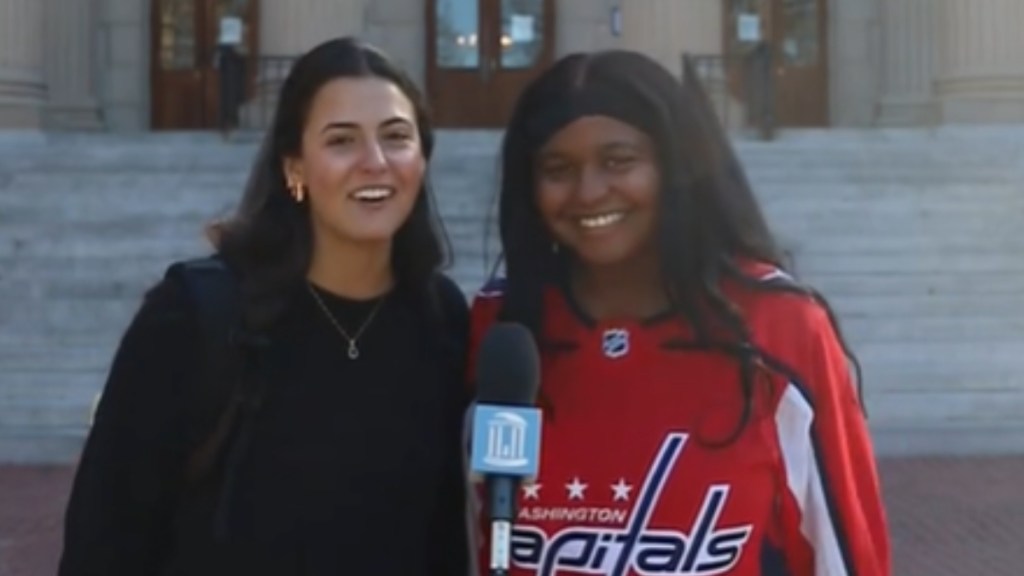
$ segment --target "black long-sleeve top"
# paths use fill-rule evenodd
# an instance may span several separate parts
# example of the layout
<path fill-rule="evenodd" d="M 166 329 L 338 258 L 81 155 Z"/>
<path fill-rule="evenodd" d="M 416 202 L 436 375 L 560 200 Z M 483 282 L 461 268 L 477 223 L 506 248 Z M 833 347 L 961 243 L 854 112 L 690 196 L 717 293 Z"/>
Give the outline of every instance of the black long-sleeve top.
<path fill-rule="evenodd" d="M 459 358 L 449 356 L 465 341 L 469 316 L 461 291 L 444 277 L 439 289 L 445 323 L 428 323 L 419 300 L 396 293 L 386 296 L 375 318 L 359 340 L 360 358 L 347 358 L 347 344 L 304 287 L 297 288 L 285 317 L 271 333 L 263 371 L 269 387 L 232 480 L 224 540 L 218 540 L 213 527 L 224 475 L 215 471 L 205 489 L 189 488 L 182 479 L 183 464 L 194 445 L 188 414 L 203 361 L 196 314 L 179 285 L 167 279 L 150 292 L 122 340 L 81 458 L 67 512 L 60 576 L 233 575 L 287 575 L 462 576 L 466 573 L 465 489 L 459 438 L 464 401 Z M 319 291 L 328 308 L 351 335 L 377 302 L 347 300 Z"/>

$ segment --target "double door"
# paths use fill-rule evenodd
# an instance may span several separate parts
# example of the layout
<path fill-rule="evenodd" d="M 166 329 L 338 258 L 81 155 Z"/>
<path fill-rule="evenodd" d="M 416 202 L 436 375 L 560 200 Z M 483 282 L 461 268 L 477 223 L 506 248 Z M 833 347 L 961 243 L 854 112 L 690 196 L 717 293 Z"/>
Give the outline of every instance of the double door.
<path fill-rule="evenodd" d="M 726 52 L 733 54 L 745 54 L 758 45 L 768 50 L 771 66 L 766 72 L 770 78 L 771 99 L 776 125 L 784 127 L 826 126 L 829 121 L 828 22 L 828 0 L 729 0 L 730 9 L 726 19 Z M 741 82 L 734 78 L 733 87 L 752 81 L 747 69 L 738 66 L 735 73 L 747 75 Z"/>
<path fill-rule="evenodd" d="M 501 127 L 507 122 L 516 98 L 526 84 L 551 63 L 554 56 L 555 0 L 430 0 L 427 4 L 427 80 L 429 97 L 436 121 L 439 125 L 449 127 Z"/>
<path fill-rule="evenodd" d="M 258 52 L 257 40 L 259 0 L 152 0 L 151 9 L 152 50 L 151 67 L 151 125 L 154 130 L 195 130 L 216 128 L 219 124 L 219 82 L 217 62 L 218 40 L 239 38 L 239 51 L 247 60 L 245 90 L 251 91 L 254 74 L 254 57 Z"/>

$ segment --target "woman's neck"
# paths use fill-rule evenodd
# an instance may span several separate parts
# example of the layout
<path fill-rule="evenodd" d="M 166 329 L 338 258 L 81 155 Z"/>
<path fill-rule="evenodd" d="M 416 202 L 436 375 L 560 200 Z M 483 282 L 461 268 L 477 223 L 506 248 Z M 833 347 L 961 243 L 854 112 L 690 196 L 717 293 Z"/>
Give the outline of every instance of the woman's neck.
<path fill-rule="evenodd" d="M 587 314 L 597 320 L 616 318 L 647 319 L 663 312 L 669 307 L 669 299 L 666 293 L 657 255 L 651 254 L 618 265 L 602 267 L 576 267 L 572 276 L 572 289 L 579 304 Z"/>
<path fill-rule="evenodd" d="M 307 275 L 308 280 L 319 287 L 333 294 L 351 299 L 362 300 L 376 298 L 387 292 L 394 286 L 394 276 L 391 261 L 391 243 L 370 244 L 364 245 L 337 240 L 324 241 L 319 237 L 314 244 L 312 260 Z"/>

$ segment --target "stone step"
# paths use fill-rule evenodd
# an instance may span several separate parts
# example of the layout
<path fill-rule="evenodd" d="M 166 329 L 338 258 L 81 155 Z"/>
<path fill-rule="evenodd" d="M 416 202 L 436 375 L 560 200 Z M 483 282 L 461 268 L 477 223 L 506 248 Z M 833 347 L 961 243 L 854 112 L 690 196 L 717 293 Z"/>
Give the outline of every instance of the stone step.
<path fill-rule="evenodd" d="M 88 221 L 107 221 L 128 218 L 168 219 L 178 216 L 191 216 L 205 219 L 229 216 L 242 197 L 242 177 L 209 174 L 149 176 L 113 175 L 98 177 L 53 173 L 45 175 L 20 175 L 10 180 L 14 183 L 5 187 L 0 180 L 0 222 L 6 225 L 31 222 L 59 221 L 71 217 Z M 776 205 L 781 209 L 804 209 L 824 211 L 836 208 L 867 210 L 903 206 L 924 211 L 959 209 L 984 210 L 992 207 L 978 201 L 980 197 L 998 203 L 1013 211 L 1024 211 L 1024 175 L 986 184 L 979 178 L 969 182 L 956 182 L 938 175 L 900 182 L 890 177 L 863 181 L 838 175 L 817 181 L 796 172 L 773 179 L 753 173 L 754 193 L 768 209 Z M 498 187 L 489 183 L 487 178 L 472 174 L 433 180 L 432 194 L 436 207 L 445 216 L 495 214 L 498 198 Z"/>
<path fill-rule="evenodd" d="M 43 206 L 60 208 L 69 203 L 100 208 L 115 206 L 130 208 L 152 207 L 162 197 L 183 202 L 187 206 L 217 206 L 227 203 L 234 204 L 240 199 L 247 175 L 239 170 L 190 170 L 185 166 L 162 172 L 149 171 L 38 171 L 0 175 L 0 199 L 4 208 Z M 952 193 L 954 198 L 966 197 L 972 188 L 983 187 L 991 193 L 1012 194 L 1020 189 L 1020 179 L 1024 172 L 985 169 L 976 174 L 948 170 L 944 165 L 902 166 L 903 174 L 883 172 L 876 166 L 867 167 L 862 171 L 840 170 L 829 160 L 825 160 L 821 169 L 801 168 L 790 162 L 780 162 L 774 166 L 756 167 L 746 170 L 755 190 L 762 196 L 799 198 L 806 195 L 847 197 L 860 193 L 872 198 L 901 194 L 917 197 L 928 192 L 930 186 L 937 186 Z M 439 199 L 476 197 L 488 203 L 495 198 L 499 183 L 488 170 L 460 167 L 431 177 L 433 192 Z"/>
<path fill-rule="evenodd" d="M 946 267 L 921 273 L 824 273 L 812 270 L 800 275 L 802 279 L 812 283 L 825 294 L 838 297 L 853 295 L 875 295 L 880 296 L 906 294 L 938 294 L 957 297 L 986 298 L 991 295 L 1011 295 L 1024 293 L 1024 273 L 1004 271 L 975 275 L 962 274 L 957 270 Z"/>
<path fill-rule="evenodd" d="M 0 403 L 0 428 L 42 428 L 65 429 L 78 428 L 84 431 L 88 426 L 91 411 L 90 407 L 94 395 L 84 395 L 75 401 L 70 400 L 62 402 L 48 398 L 37 402 L 17 402 L 8 400 Z"/>
<path fill-rule="evenodd" d="M 27 390 L 43 393 L 48 391 L 47 383 L 54 378 L 62 384 L 68 376 L 73 376 L 79 372 L 105 371 L 109 368 L 113 350 L 119 342 L 121 334 L 126 326 L 112 325 L 104 330 L 109 336 L 104 337 L 102 333 L 96 333 L 87 341 L 74 345 L 58 346 L 37 335 L 25 334 L 29 341 L 0 343 L 0 400 L 17 391 L 18 382 L 24 382 Z"/>
<path fill-rule="evenodd" d="M 57 428 L 84 428 L 88 426 L 95 400 L 104 388 L 107 370 L 78 375 L 54 373 L 52 384 L 30 391 L 23 388 L 32 375 L 13 373 L 5 373 L 2 377 L 3 387 L 7 388 L 0 397 L 0 429 L 10 428 L 43 426 Z"/>
<path fill-rule="evenodd" d="M 152 139 L 139 141 L 122 135 L 105 135 L 97 134 L 75 141 L 53 140 L 45 143 L 5 144 L 0 140 L 0 166 L 45 162 L 52 166 L 94 166 L 129 158 L 134 161 L 131 166 L 161 167 L 173 162 L 196 162 L 212 166 L 211 161 L 242 160 L 250 162 L 259 153 L 260 145 L 254 142 L 224 143 L 216 140 L 189 142 L 178 140 L 169 134 L 155 135 Z M 950 153 L 965 152 L 965 167 L 987 161 L 1011 161 L 1024 157 L 1024 145 L 1019 141 L 1008 143 L 985 138 L 969 139 L 938 138 L 929 140 L 879 141 L 868 138 L 844 141 L 804 142 L 784 138 L 768 143 L 741 140 L 733 141 L 734 148 L 741 157 L 777 159 L 795 153 L 806 159 L 829 154 L 854 162 L 877 156 L 890 157 L 896 153 L 922 160 L 948 160 Z M 474 136 L 453 132 L 445 132 L 437 138 L 433 159 L 490 157 L 497 158 L 500 152 L 500 142 L 498 133 Z M 175 153 L 169 158 L 159 153 Z"/>
<path fill-rule="evenodd" d="M 926 310 L 910 309 L 897 298 L 890 298 L 888 310 L 886 300 L 876 298 L 854 304 L 848 298 L 832 297 L 833 307 L 842 311 L 841 325 L 847 338 L 859 348 L 868 345 L 898 345 L 904 342 L 961 344 L 965 341 L 986 346 L 1019 339 L 1024 332 L 1024 318 L 1004 316 L 996 305 L 964 310 L 958 305 L 955 313 L 936 314 Z M 55 393 L 69 387 L 79 387 L 85 384 L 90 391 L 101 383 L 101 375 L 108 369 L 125 327 L 112 321 L 103 327 L 101 332 L 87 332 L 91 340 L 71 345 L 56 345 L 48 342 L 38 333 L 25 334 L 37 343 L 12 342 L 0 344 L 0 402 L 15 397 L 53 398 Z M 992 365 L 975 373 L 971 378 L 979 378 L 975 385 L 983 387 L 993 386 L 985 378 Z M 886 376 L 896 365 L 874 364 L 872 372 L 876 378 Z M 1020 376 L 1004 373 L 998 378 L 1004 384 Z M 878 321 L 877 315 L 887 313 L 889 319 L 884 322 Z M 1014 302 L 1009 294 L 1003 299 L 1002 306 Z M 74 336 L 75 331 L 59 334 L 65 338 Z M 933 303 L 934 308 L 941 309 L 941 303 Z M 864 309 L 870 310 L 871 316 L 863 314 Z M 1010 357 L 1011 362 L 1017 362 L 1016 357 Z"/>
<path fill-rule="evenodd" d="M 769 183 L 801 182 L 805 184 L 818 184 L 830 182 L 875 183 L 931 183 L 942 184 L 1001 183 L 1012 184 L 1018 181 L 1024 170 L 1024 158 L 1010 162 L 982 161 L 972 164 L 957 163 L 957 170 L 950 170 L 948 160 L 924 161 L 918 158 L 893 158 L 891 154 L 854 161 L 840 157 L 826 156 L 798 159 L 788 156 L 776 158 L 758 157 L 743 158 L 744 169 L 750 179 L 760 186 Z M 232 190 L 240 190 L 248 175 L 247 161 L 239 158 L 216 160 L 201 156 L 205 160 L 187 161 L 180 159 L 177 152 L 169 151 L 163 154 L 172 160 L 161 160 L 162 164 L 133 162 L 128 168 L 121 166 L 130 159 L 122 159 L 106 168 L 94 165 L 60 164 L 46 166 L 27 164 L 22 166 L 0 163 L 0 187 L 15 186 L 13 180 L 45 173 L 51 178 L 102 179 L 111 177 L 113 172 L 122 180 L 140 180 L 152 175 L 154 181 L 181 176 L 197 177 L 207 174 L 216 175 L 217 181 L 234 184 Z M 440 156 L 431 163 L 431 174 L 447 174 L 431 180 L 436 184 L 468 178 L 496 187 L 495 170 L 485 154 L 478 154 L 476 160 L 461 156 Z"/>
<path fill-rule="evenodd" d="M 833 214 L 797 213 L 769 208 L 767 217 L 781 243 L 802 255 L 886 252 L 891 255 L 949 252 L 953 255 L 974 252 L 1011 251 L 1020 249 L 1024 240 L 1017 232 L 1024 215 L 1008 211 L 988 211 L 938 212 L 925 216 L 884 212 L 839 212 L 839 217 Z M 170 261 L 206 253 L 210 247 L 203 233 L 204 224 L 213 220 L 196 218 L 169 223 L 114 222 L 104 225 L 79 222 L 65 226 L 24 225 L 0 228 L 0 279 L 22 278 L 37 272 L 50 277 L 49 271 L 77 276 L 80 269 L 101 271 L 107 265 L 137 270 L 136 263 L 141 263 L 148 270 L 153 262 Z M 485 222 L 482 217 L 476 219 L 445 217 L 445 233 L 458 257 L 472 257 L 488 250 L 492 255 L 500 248 L 496 222 Z M 70 269 L 50 264 L 62 260 L 83 260 Z"/>
<path fill-rule="evenodd" d="M 67 464 L 76 462 L 81 452 L 87 430 L 84 426 L 63 427 L 45 426 L 21 426 L 17 427 L 0 427 L 0 462 L 17 465 L 36 465 Z"/>
<path fill-rule="evenodd" d="M 1008 317 L 999 313 L 985 315 L 973 314 L 967 320 L 961 315 L 950 314 L 940 315 L 913 315 L 902 309 L 883 322 L 874 317 L 863 317 L 847 314 L 841 319 L 842 331 L 853 342 L 867 342 L 899 344 L 907 341 L 926 342 L 941 342 L 967 340 L 974 342 L 997 342 L 1020 337 L 1024 332 L 1024 318 Z M 1020 377 L 1003 374 L 1001 381 L 1005 383 Z M 845 300 L 842 298 L 832 298 L 833 302 Z"/>
<path fill-rule="evenodd" d="M 868 403 L 869 414 L 883 422 L 891 422 L 902 421 L 908 424 L 922 424 L 963 420 L 969 420 L 980 411 L 989 414 L 992 421 L 1013 424 L 1019 423 L 1019 415 L 1024 412 L 1024 393 L 1018 390 L 1006 390 L 1002 391 L 990 390 L 983 394 L 961 389 L 938 392 L 933 391 L 928 394 L 929 402 L 920 402 L 921 392 L 911 391 L 894 391 L 878 392 L 871 397 Z"/>
<path fill-rule="evenodd" d="M 980 455 L 1019 455 L 1024 444 L 1024 423 L 1012 422 L 981 423 L 973 421 L 964 422 L 955 420 L 914 425 L 902 424 L 884 424 L 868 420 L 878 456 L 915 457 L 934 455 L 945 457 L 976 457 Z"/>
<path fill-rule="evenodd" d="M 155 260 L 166 260 L 203 252 L 209 248 L 204 232 L 205 226 L 216 218 L 196 214 L 180 215 L 164 219 L 151 215 L 141 218 L 115 218 L 107 213 L 102 221 L 91 221 L 85 218 L 71 218 L 49 222 L 27 221 L 0 228 L 0 261 L 16 267 L 35 257 L 72 257 L 79 258 L 108 257 L 112 265 L 121 257 L 147 256 Z M 460 214 L 454 211 L 442 215 L 445 233 L 456 249 L 471 248 L 483 243 L 489 227 L 482 214 Z M 463 205 L 466 211 L 471 212 L 470 207 Z M 5 276 L 0 269 L 0 279 Z M 496 223 L 493 228 L 496 235 Z"/>
<path fill-rule="evenodd" d="M 26 301 L 0 311 L 0 331 L 27 334 L 63 334 L 71 338 L 83 337 L 90 334 L 101 336 L 126 325 L 139 306 L 140 297 L 126 296 L 119 298 L 92 299 L 74 298 L 49 298 L 45 300 Z M 863 294 L 825 294 L 842 318 L 867 318 L 892 321 L 903 318 L 937 316 L 952 318 L 964 323 L 973 322 L 975 318 L 997 317 L 1017 307 L 1020 301 L 1019 294 L 990 294 L 980 298 L 967 298 L 957 294 L 930 294 L 912 293 L 877 295 Z M 482 266 L 474 272 L 464 268 L 455 274 L 465 281 L 481 280 L 487 276 Z"/>
<path fill-rule="evenodd" d="M 985 226 L 983 222 L 975 226 L 963 227 L 954 234 L 939 236 L 952 228 L 940 225 L 914 225 L 913 229 L 887 234 L 883 226 L 865 226 L 860 233 L 852 229 L 843 229 L 819 240 L 814 237 L 829 228 L 825 222 L 814 227 L 804 226 L 781 227 L 780 242 L 791 253 L 797 269 L 821 273 L 870 272 L 864 265 L 881 264 L 886 272 L 900 273 L 892 267 L 910 262 L 908 272 L 926 273 L 946 267 L 953 261 L 978 259 L 975 263 L 956 264 L 975 272 L 999 273 L 998 266 L 1006 266 L 1005 272 L 1020 272 L 1022 263 L 1014 256 L 1024 253 L 1024 237 L 1015 234 L 1018 229 L 1011 223 Z M 125 240 L 102 242 L 93 240 L 76 244 L 45 237 L 9 240 L 0 234 L 0 293 L 5 293 L 5 283 L 22 288 L 30 285 L 29 280 L 45 283 L 56 282 L 71 291 L 76 283 L 92 284 L 96 280 L 103 282 L 107 290 L 120 290 L 118 284 L 156 277 L 171 262 L 209 252 L 209 246 L 198 230 L 190 236 L 157 234 L 134 242 Z M 484 240 L 482 228 L 449 226 L 447 230 L 456 263 L 476 263 L 497 258 L 500 248 L 499 239 Z"/>

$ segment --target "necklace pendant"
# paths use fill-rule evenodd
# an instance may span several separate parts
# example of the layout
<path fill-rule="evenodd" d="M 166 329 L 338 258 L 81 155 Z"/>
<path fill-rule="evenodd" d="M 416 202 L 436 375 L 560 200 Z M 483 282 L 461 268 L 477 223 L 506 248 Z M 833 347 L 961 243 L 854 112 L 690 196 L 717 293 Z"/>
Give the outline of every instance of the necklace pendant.
<path fill-rule="evenodd" d="M 354 360 L 359 357 L 359 351 L 354 341 L 349 343 L 347 354 L 350 359 Z"/>

